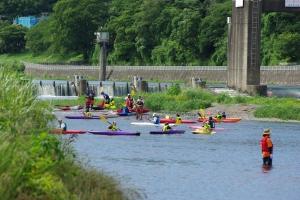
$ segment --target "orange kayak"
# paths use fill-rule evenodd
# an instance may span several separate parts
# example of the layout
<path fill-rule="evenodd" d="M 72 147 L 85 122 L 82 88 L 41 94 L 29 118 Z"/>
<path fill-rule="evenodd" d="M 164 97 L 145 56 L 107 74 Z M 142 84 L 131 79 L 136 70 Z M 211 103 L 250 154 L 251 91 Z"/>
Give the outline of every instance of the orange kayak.
<path fill-rule="evenodd" d="M 232 123 L 238 122 L 239 121 L 243 119 L 241 118 L 227 118 L 220 120 L 217 119 L 213 117 L 213 121 L 216 122 Z M 198 116 L 198 121 L 201 122 L 203 122 L 203 118 L 199 117 Z M 205 117 L 205 120 L 207 121 L 210 119 L 207 117 Z"/>

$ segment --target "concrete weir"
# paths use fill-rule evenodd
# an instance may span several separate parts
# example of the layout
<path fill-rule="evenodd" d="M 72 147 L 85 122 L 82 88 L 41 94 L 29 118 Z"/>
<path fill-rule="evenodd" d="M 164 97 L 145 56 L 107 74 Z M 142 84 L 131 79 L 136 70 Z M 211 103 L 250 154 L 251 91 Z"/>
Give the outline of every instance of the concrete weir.
<path fill-rule="evenodd" d="M 232 17 L 227 19 L 228 25 L 228 57 L 227 80 L 227 84 L 229 88 L 232 88 L 244 93 L 264 95 L 266 94 L 267 85 L 260 85 L 260 54 L 261 32 L 261 18 L 262 12 L 300 12 L 300 7 L 285 7 L 285 0 L 232 0 Z"/>

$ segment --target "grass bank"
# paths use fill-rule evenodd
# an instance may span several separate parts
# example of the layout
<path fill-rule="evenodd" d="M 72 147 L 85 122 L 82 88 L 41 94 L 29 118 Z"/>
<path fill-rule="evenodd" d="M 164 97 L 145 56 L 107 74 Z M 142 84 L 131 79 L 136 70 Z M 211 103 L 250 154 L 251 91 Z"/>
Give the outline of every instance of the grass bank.
<path fill-rule="evenodd" d="M 76 159 L 76 155 L 70 144 L 76 140 L 75 136 L 62 140 L 61 136 L 52 134 L 55 117 L 51 112 L 52 106 L 46 102 L 35 101 L 34 93 L 35 87 L 31 81 L 24 81 L 19 74 L 8 72 L 1 68 L 0 71 L 0 83 L 2 87 L 0 91 L 0 156 L 1 160 L 0 167 L 0 193 L 1 199 L 56 199 L 60 200 L 77 199 L 110 199 L 114 200 L 125 199 L 140 199 L 141 196 L 135 190 L 122 188 L 119 182 L 113 178 L 92 168 L 85 167 L 85 163 L 81 163 Z"/>

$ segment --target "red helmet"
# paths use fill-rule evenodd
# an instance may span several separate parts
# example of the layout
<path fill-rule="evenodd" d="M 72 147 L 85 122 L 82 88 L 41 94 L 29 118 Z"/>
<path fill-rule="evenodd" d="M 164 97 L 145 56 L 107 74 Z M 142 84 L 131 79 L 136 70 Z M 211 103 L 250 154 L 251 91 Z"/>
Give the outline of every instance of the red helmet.
<path fill-rule="evenodd" d="M 103 91 L 99 94 L 103 95 L 105 93 Z"/>

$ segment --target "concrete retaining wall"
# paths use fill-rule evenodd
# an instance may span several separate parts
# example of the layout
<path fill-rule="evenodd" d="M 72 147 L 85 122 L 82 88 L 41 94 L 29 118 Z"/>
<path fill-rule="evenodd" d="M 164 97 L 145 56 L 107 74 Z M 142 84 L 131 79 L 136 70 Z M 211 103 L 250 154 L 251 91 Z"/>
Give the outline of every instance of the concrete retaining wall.
<path fill-rule="evenodd" d="M 132 80 L 133 76 L 141 77 L 145 80 L 156 80 L 156 79 L 168 81 L 171 80 L 188 80 L 192 77 L 201 78 L 207 81 L 223 82 L 227 82 L 227 71 L 208 70 L 198 71 L 200 70 L 191 71 L 193 70 L 186 71 L 166 70 L 162 71 L 140 70 L 135 70 L 121 71 L 113 70 L 111 71 L 107 71 L 107 80 L 115 81 L 120 80 Z M 300 70 L 261 70 L 261 75 L 260 80 L 261 84 L 268 84 L 272 83 L 277 84 L 300 84 Z M 85 78 L 94 78 L 99 80 L 99 70 L 78 70 L 74 71 L 68 70 L 46 70 L 42 69 L 26 68 L 24 72 L 28 75 L 40 76 L 42 77 L 46 75 L 53 77 L 66 77 L 72 80 L 75 75 L 79 75 Z"/>

